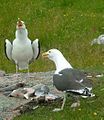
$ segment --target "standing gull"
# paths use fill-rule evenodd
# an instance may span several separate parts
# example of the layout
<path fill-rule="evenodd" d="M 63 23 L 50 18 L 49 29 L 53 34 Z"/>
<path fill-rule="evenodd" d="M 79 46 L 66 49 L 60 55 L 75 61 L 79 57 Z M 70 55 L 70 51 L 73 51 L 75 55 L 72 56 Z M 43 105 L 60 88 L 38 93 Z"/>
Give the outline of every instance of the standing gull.
<path fill-rule="evenodd" d="M 24 23 L 24 22 L 19 19 L 18 20 L 16 27 L 16 31 L 15 36 L 16 37 L 12 43 L 7 39 L 5 41 L 6 45 L 5 43 L 5 47 L 6 49 L 5 50 L 7 58 L 12 61 L 15 62 L 16 66 L 16 73 L 17 75 L 19 69 L 20 70 L 28 69 L 28 76 L 29 74 L 29 64 L 35 60 L 36 59 L 37 59 L 40 53 L 40 49 L 39 40 L 37 39 L 32 42 L 28 37 L 28 32 Z"/>
<path fill-rule="evenodd" d="M 53 76 L 53 83 L 56 88 L 60 91 L 63 91 L 64 92 L 64 96 L 63 103 L 61 107 L 62 108 L 57 108 L 52 111 L 58 111 L 63 110 L 66 99 L 66 93 L 69 93 L 71 95 L 78 96 L 80 95 L 84 97 L 93 97 L 94 95 L 94 94 L 90 92 L 92 88 L 92 86 L 91 81 L 87 79 L 84 73 L 78 70 L 74 69 L 73 68 L 69 63 L 64 57 L 60 51 L 56 49 L 50 49 L 49 51 L 42 54 L 43 57 L 47 57 L 54 62 L 56 66 L 56 70 Z M 80 103 L 78 99 L 75 99 L 78 101 L 74 103 L 70 106 L 72 107 L 76 107 L 80 105 Z"/>

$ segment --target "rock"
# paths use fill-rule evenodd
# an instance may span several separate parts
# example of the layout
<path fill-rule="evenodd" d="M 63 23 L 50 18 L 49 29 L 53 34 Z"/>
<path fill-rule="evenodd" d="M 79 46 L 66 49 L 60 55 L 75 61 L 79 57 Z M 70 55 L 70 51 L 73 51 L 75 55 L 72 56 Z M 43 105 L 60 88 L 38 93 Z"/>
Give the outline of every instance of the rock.
<path fill-rule="evenodd" d="M 21 82 L 19 83 L 18 83 L 11 85 L 8 86 L 0 89 L 0 92 L 13 91 L 14 90 L 25 86 L 25 83 Z"/>
<path fill-rule="evenodd" d="M 11 73 L 0 78 L 0 115 L 3 119 L 4 120 L 7 118 L 12 118 L 12 119 L 14 118 L 14 114 L 13 111 L 14 109 L 18 107 L 23 105 L 23 110 L 21 107 L 20 110 L 21 113 L 27 111 L 33 110 L 39 103 L 37 103 L 37 100 L 32 101 L 27 105 L 28 104 L 24 104 L 31 100 L 31 99 L 26 100 L 28 99 L 26 99 L 13 97 L 8 97 L 8 94 L 14 90 L 14 89 L 18 89 L 19 88 L 23 89 L 24 87 L 31 88 L 31 87 L 35 89 L 40 86 L 38 85 L 41 84 L 41 85 L 45 83 L 45 85 L 49 86 L 51 92 L 53 90 L 52 77 L 52 76 L 54 72 L 52 71 L 48 71 L 50 72 L 44 72 L 30 73 L 31 76 L 34 76 L 34 78 L 27 78 L 27 73 L 21 73 L 21 77 L 18 77 L 18 79 L 12 75 L 15 75 Z M 38 100 L 39 102 L 42 101 L 44 102 L 43 96 L 41 99 L 42 100 Z M 18 114 L 18 110 L 16 111 L 15 110 L 14 112 L 16 112 L 16 115 Z M 4 94 L 6 95 L 3 95 Z"/>
<path fill-rule="evenodd" d="M 0 70 L 0 77 L 1 77 L 5 76 L 5 71 Z"/>

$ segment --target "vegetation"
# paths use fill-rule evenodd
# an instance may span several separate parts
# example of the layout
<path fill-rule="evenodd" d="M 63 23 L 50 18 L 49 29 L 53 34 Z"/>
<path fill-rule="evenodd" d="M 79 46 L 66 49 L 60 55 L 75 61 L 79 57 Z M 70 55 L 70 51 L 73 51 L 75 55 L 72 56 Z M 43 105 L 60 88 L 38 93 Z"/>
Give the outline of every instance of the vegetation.
<path fill-rule="evenodd" d="M 15 72 L 15 65 L 11 62 L 7 60 L 5 56 L 4 47 L 5 39 L 7 38 L 12 41 L 15 37 L 16 24 L 18 17 L 25 21 L 27 28 L 29 32 L 29 38 L 32 40 L 39 38 L 41 45 L 41 53 L 48 50 L 52 48 L 57 48 L 63 53 L 66 58 L 71 64 L 73 67 L 86 70 L 93 71 L 97 71 L 104 72 L 104 45 L 95 45 L 91 46 L 91 41 L 95 38 L 99 36 L 100 34 L 104 34 L 104 1 L 102 0 L 45 0 L 17 0 L 19 1 L 11 0 L 1 0 L 0 3 L 0 41 L 0 69 L 4 70 L 8 73 Z M 52 105 L 53 106 L 40 107 L 37 111 L 27 114 L 26 114 L 21 117 L 16 119 L 23 120 L 34 120 L 32 119 L 41 120 L 39 119 L 46 120 L 69 120 L 67 119 L 76 120 L 102 120 L 104 116 L 104 107 L 103 109 L 104 104 L 103 99 L 104 101 L 104 91 L 100 91 L 104 86 L 103 78 L 100 83 L 96 84 L 94 91 L 99 97 L 95 99 L 87 100 L 82 100 L 81 110 L 72 111 L 68 106 L 69 102 L 66 105 L 64 111 L 59 113 L 55 113 L 51 112 L 51 109 L 56 106 Z M 30 65 L 30 72 L 43 71 L 47 71 L 55 69 L 54 64 L 48 60 L 43 59 L 40 54 L 39 59 Z"/>
<path fill-rule="evenodd" d="M 64 55 L 67 59 L 73 66 L 74 67 L 82 69 L 98 69 L 103 68 L 103 56 L 104 50 L 103 46 L 96 45 L 92 46 L 91 47 L 90 42 L 101 34 L 104 33 L 104 14 L 103 16 L 104 10 L 104 1 L 102 0 L 91 0 L 93 1 L 87 0 L 86 1 L 80 0 L 30 0 L 32 1 L 26 0 L 20 0 L 17 2 L 14 0 L 13 1 L 7 0 L 1 0 L 0 5 L 0 27 L 1 25 L 0 34 L 0 49 L 1 47 L 0 54 L 0 69 L 2 69 L 6 71 L 7 72 L 15 72 L 15 65 L 11 62 L 6 59 L 4 51 L 4 47 L 5 39 L 7 38 L 12 41 L 15 37 L 16 24 L 18 17 L 25 21 L 27 28 L 29 32 L 29 37 L 32 41 L 38 37 L 41 43 L 41 53 L 49 49 L 54 48 L 58 48 Z M 40 54 L 39 59 L 32 64 L 31 64 L 30 68 L 31 72 L 40 71 L 46 71 L 54 69 L 54 66 L 50 61 L 42 59 Z"/>

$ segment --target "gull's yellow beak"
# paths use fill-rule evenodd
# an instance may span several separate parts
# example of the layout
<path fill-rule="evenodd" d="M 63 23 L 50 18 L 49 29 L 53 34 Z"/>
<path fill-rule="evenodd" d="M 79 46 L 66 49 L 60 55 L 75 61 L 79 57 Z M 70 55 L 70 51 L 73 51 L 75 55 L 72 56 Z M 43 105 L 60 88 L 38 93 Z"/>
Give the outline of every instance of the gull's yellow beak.
<path fill-rule="evenodd" d="M 49 54 L 47 53 L 49 52 L 46 52 L 42 54 L 42 57 L 47 58 Z"/>

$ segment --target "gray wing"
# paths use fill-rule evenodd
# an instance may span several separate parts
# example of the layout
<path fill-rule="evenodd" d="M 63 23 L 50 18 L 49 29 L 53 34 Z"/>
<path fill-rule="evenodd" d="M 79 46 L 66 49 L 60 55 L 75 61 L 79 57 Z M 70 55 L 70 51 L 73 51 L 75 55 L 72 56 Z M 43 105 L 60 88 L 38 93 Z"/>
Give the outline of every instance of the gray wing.
<path fill-rule="evenodd" d="M 72 74 L 76 82 L 80 82 L 79 83 L 84 85 L 82 86 L 85 86 L 91 88 L 92 86 L 92 81 L 87 78 L 87 75 L 83 74 L 85 73 L 77 69 L 70 69 L 70 74 Z"/>
<path fill-rule="evenodd" d="M 11 43 L 7 38 L 5 41 L 5 53 L 8 59 L 11 60 L 12 60 L 12 49 L 13 47 Z"/>
<path fill-rule="evenodd" d="M 40 51 L 40 43 L 38 39 L 34 40 L 32 43 L 33 55 L 33 56 L 29 63 L 30 63 L 39 57 Z"/>
<path fill-rule="evenodd" d="M 91 81 L 86 78 L 84 74 L 84 73 L 74 69 L 65 69 L 61 71 L 60 70 L 59 74 L 55 74 L 53 77 L 53 83 L 56 87 L 57 89 L 63 91 L 78 90 L 83 89 L 87 87 L 89 88 L 92 87 Z"/>

